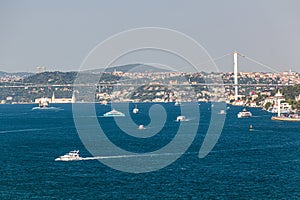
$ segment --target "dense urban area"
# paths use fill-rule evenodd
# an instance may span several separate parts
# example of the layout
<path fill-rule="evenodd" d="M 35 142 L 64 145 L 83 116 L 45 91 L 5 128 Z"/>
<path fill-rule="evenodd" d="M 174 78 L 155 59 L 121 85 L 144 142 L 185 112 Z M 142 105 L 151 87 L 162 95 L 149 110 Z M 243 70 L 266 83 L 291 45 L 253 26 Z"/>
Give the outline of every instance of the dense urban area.
<path fill-rule="evenodd" d="M 267 108 L 276 103 L 274 95 L 279 89 L 283 96 L 283 102 L 288 102 L 292 108 L 300 108 L 300 77 L 299 73 L 290 71 L 278 73 L 260 72 L 242 72 L 238 73 L 238 98 L 236 99 L 234 93 L 234 73 L 210 73 L 164 72 L 127 72 L 114 70 L 110 72 L 86 73 L 87 79 L 81 87 L 95 87 L 94 97 L 100 103 L 133 101 L 134 102 L 182 102 L 197 101 L 201 102 L 214 101 L 224 101 L 235 105 L 256 107 L 259 106 Z M 12 74 L 0 72 L 0 100 L 2 104 L 9 103 L 35 103 L 37 98 L 46 97 L 52 99 L 53 103 L 86 102 L 89 100 L 84 98 L 90 94 L 83 94 L 86 89 L 79 89 L 73 86 L 74 81 L 77 76 L 77 72 L 44 72 L 32 74 L 28 73 L 20 73 Z M 89 80 L 99 80 L 95 83 L 90 83 Z"/>

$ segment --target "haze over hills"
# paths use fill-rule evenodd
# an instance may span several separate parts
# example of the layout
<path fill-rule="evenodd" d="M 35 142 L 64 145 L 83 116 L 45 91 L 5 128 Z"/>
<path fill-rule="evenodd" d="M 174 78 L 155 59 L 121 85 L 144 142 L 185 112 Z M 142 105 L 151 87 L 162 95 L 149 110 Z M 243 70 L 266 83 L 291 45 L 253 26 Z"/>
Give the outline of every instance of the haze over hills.
<path fill-rule="evenodd" d="M 154 66 L 146 64 L 134 63 L 132 64 L 128 64 L 116 66 L 105 68 L 101 68 L 90 70 L 82 71 L 84 72 L 91 73 L 110 72 L 118 71 L 121 72 L 138 72 L 145 73 L 164 72 L 169 72 L 173 70 L 171 70 L 162 68 L 161 66 Z M 0 71 L 0 77 L 9 76 L 14 76 L 12 75 L 23 77 L 33 75 L 37 73 L 29 72 L 10 72 Z M 56 71 L 63 72 L 77 72 L 75 71 L 70 71 L 58 70 Z M 47 71 L 50 72 L 55 72 L 53 71 Z"/>
<path fill-rule="evenodd" d="M 146 64 L 135 63 L 133 64 L 128 64 L 117 66 L 105 68 L 101 68 L 93 70 L 89 70 L 86 72 L 91 72 L 95 73 L 100 72 L 112 72 L 116 71 L 125 72 L 137 72 L 146 73 L 163 72 L 169 72 L 172 70 L 165 69 L 159 66 L 154 66 Z"/>
<path fill-rule="evenodd" d="M 15 76 L 13 75 L 23 77 L 32 75 L 33 74 L 35 73 L 25 72 L 13 72 L 15 73 L 8 72 L 0 71 L 0 77 L 9 76 Z"/>

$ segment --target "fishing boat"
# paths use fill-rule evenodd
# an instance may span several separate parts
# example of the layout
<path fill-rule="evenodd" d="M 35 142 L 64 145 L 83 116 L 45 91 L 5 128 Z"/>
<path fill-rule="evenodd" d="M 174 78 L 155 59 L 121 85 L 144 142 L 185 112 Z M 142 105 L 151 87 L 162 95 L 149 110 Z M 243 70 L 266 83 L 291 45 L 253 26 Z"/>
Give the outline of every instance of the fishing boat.
<path fill-rule="evenodd" d="M 114 109 L 112 109 L 112 110 L 108 112 L 103 115 L 105 117 L 124 117 L 125 115 L 125 114 Z"/>
<path fill-rule="evenodd" d="M 239 112 L 237 115 L 238 118 L 245 118 L 252 117 L 252 113 L 251 112 L 246 110 L 246 108 L 244 108 L 243 111 Z"/>

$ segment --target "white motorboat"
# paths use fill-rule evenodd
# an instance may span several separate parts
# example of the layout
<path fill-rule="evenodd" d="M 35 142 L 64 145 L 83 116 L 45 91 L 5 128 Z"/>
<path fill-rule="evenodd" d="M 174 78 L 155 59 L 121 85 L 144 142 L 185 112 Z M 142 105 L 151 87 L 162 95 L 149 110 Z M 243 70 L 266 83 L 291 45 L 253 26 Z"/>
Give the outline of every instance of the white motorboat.
<path fill-rule="evenodd" d="M 181 102 L 180 101 L 176 101 L 174 105 L 177 106 L 181 106 Z"/>
<path fill-rule="evenodd" d="M 238 118 L 245 118 L 252 117 L 252 113 L 248 111 L 244 108 L 243 111 L 239 112 L 237 115 Z"/>
<path fill-rule="evenodd" d="M 178 116 L 176 120 L 178 122 L 187 121 L 186 117 L 184 116 Z"/>
<path fill-rule="evenodd" d="M 82 157 L 80 157 L 79 152 L 79 150 L 73 150 L 75 151 L 71 151 L 68 153 L 55 159 L 55 161 L 71 161 L 82 160 Z"/>
<path fill-rule="evenodd" d="M 139 125 L 138 129 L 141 130 L 145 129 L 144 125 Z"/>
<path fill-rule="evenodd" d="M 114 109 L 108 112 L 103 115 L 105 117 L 124 117 L 125 115 L 125 114 Z"/>
<path fill-rule="evenodd" d="M 226 113 L 226 111 L 224 110 L 220 110 L 218 114 L 225 115 Z"/>

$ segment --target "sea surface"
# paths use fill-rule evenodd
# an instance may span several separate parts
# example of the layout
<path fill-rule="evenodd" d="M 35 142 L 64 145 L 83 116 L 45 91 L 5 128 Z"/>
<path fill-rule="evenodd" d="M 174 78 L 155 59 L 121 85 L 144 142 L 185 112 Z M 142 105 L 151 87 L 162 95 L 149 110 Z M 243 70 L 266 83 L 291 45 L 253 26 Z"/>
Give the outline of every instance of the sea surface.
<path fill-rule="evenodd" d="M 258 108 L 248 108 L 253 114 L 253 118 L 239 119 L 235 116 L 243 108 L 229 106 L 224 127 L 218 142 L 210 153 L 202 159 L 198 158 L 198 153 L 210 123 L 218 123 L 210 121 L 211 103 L 201 103 L 200 108 L 200 120 L 197 134 L 193 142 L 184 154 L 172 164 L 156 171 L 138 174 L 119 171 L 111 168 L 97 160 L 90 160 L 66 162 L 56 162 L 54 159 L 72 150 L 79 149 L 81 157 L 94 157 L 81 141 L 74 123 L 71 104 L 55 104 L 51 105 L 62 109 L 53 111 L 32 111 L 33 105 L 0 105 L 0 199 L 300 199 L 300 123 L 290 122 L 271 121 L 271 114 Z M 180 114 L 180 109 L 172 104 L 160 104 L 166 108 L 168 114 L 166 127 L 156 135 L 150 138 L 135 138 L 122 133 L 112 118 L 104 118 L 100 116 L 111 110 L 110 105 L 96 105 L 97 120 L 108 133 L 107 137 L 116 145 L 123 149 L 137 153 L 151 152 L 161 148 L 173 140 L 177 132 L 179 124 L 176 120 L 176 116 Z M 136 126 L 143 123 L 146 127 L 150 122 L 148 112 L 153 103 L 139 103 L 137 107 L 141 110 L 138 114 L 129 116 L 136 122 Z M 191 120 L 183 123 L 199 123 L 191 116 L 187 116 Z M 82 104 L 83 118 L 94 117 L 84 115 L 85 104 Z M 136 104 L 130 104 L 130 111 Z M 253 130 L 249 130 L 249 125 L 253 125 Z M 117 159 L 124 159 L 121 154 Z"/>

